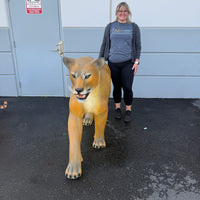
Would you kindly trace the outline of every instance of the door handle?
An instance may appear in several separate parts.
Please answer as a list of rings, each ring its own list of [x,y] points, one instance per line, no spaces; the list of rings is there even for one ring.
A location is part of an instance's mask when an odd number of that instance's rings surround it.
[[[60,50],[58,49],[52,49],[52,51],[57,52]]]
[[[59,52],[59,54],[62,58],[63,56],[63,41],[60,41],[55,45],[58,46],[58,49],[52,49],[52,51],[57,52]]]

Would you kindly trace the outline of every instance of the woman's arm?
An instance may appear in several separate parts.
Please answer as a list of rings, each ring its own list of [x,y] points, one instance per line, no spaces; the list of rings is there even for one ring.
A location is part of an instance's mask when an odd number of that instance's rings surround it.
[[[140,61],[139,58],[140,60],[141,48],[141,41],[140,30],[137,24],[135,24],[135,38],[136,36],[135,41],[135,52],[136,50],[135,55],[135,60],[133,65],[132,70],[134,70],[134,75],[135,75],[138,69],[138,66]]]
[[[103,39],[100,50],[99,57],[104,57],[106,45],[107,37],[109,37],[109,35],[108,35],[110,31],[110,24],[108,24],[105,29]]]
[[[136,37],[135,42],[135,48],[136,52],[135,53],[135,59],[139,59],[138,60],[140,59],[141,49],[141,39],[140,30],[137,24],[134,25],[136,26],[135,29],[136,32],[135,37]]]

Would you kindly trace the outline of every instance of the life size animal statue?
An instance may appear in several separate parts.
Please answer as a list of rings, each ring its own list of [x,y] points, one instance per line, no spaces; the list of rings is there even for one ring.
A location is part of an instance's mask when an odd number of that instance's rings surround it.
[[[83,161],[81,150],[82,129],[83,125],[87,125],[92,124],[94,118],[95,126],[95,131],[94,136],[93,147],[98,149],[106,147],[104,136],[104,132],[107,119],[108,111],[108,102],[110,94],[111,80],[110,70],[108,66],[105,62],[103,58],[95,59],[88,57],[83,57],[76,59],[68,58],[64,57],[63,61],[69,70],[69,74],[72,85],[69,106],[70,111],[68,121],[69,148],[69,162],[65,172],[65,176],[71,179],[75,179],[81,176],[82,172],[81,166],[81,162]]]

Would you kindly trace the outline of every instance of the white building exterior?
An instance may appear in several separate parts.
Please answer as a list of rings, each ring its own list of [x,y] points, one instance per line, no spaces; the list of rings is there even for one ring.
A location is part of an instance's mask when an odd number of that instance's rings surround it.
[[[55,28],[59,33],[53,44],[59,42],[56,40],[62,40],[64,45],[64,55],[70,57],[76,58],[82,56],[90,56],[96,58],[98,55],[105,27],[111,21],[115,20],[115,8],[120,1],[116,0],[75,0],[71,1],[65,0],[56,0],[52,1],[42,0],[42,14],[27,14],[25,1],[15,2],[17,1],[0,0],[0,96],[69,96],[70,92],[67,87],[70,84],[69,77],[65,75],[68,73],[56,52],[49,54],[50,50],[57,47],[50,46],[48,51],[45,51],[45,43],[52,41],[51,28],[48,24],[58,18]],[[133,0],[127,0],[132,12],[132,20],[138,24],[141,30],[142,47],[141,62],[139,69],[135,77],[133,88],[134,93],[134,97],[149,98],[200,98],[200,11],[200,1],[198,0]],[[55,55],[55,60],[49,61],[55,68],[44,61]],[[44,55],[37,58],[35,52],[39,52]],[[47,29],[49,29],[48,33],[42,36]],[[42,67],[38,65],[42,62]]]

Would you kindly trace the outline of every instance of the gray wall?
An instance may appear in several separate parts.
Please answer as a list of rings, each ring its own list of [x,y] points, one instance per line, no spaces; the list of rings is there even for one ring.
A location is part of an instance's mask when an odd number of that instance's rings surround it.
[[[135,97],[156,98],[200,98],[200,91],[199,87],[200,83],[200,28],[141,28],[142,47],[141,62],[138,72],[135,78],[133,88]],[[63,28],[64,40],[65,56],[76,58],[82,56],[90,56],[95,58],[97,57],[103,36],[104,28]]]
[[[156,98],[200,98],[200,91],[199,87],[200,83],[200,28],[141,28],[142,46],[141,63],[137,74],[135,78],[133,88],[135,97]],[[104,28],[63,28],[65,56],[76,58],[82,56],[90,56],[95,58],[97,57],[103,36]],[[13,57],[9,33],[9,28],[1,27],[0,32],[0,93],[1,96],[18,96],[16,79],[17,78],[14,66]],[[68,84],[70,84],[69,78],[67,76]],[[69,95],[69,90],[67,95]]]
[[[142,48],[141,63],[137,74],[135,78],[133,88],[135,97],[166,98],[200,98],[200,93],[199,89],[200,81],[200,23],[199,18],[200,14],[199,9],[200,2],[196,0],[192,3],[186,0],[162,0],[147,1],[135,0],[126,0],[133,12],[133,16],[132,21],[136,21],[141,28],[142,42]],[[91,56],[97,58],[102,39],[105,25],[110,21],[115,20],[115,9],[120,0],[104,0],[98,1],[94,4],[92,0],[82,2],[78,0],[71,1],[61,0],[56,0],[59,2],[60,18],[63,29],[65,55],[76,58],[82,56]],[[0,80],[0,96],[16,96],[20,95],[20,86],[19,67],[14,64],[19,60],[15,55],[13,44],[10,39],[9,19],[8,10],[8,2],[13,2],[15,1],[0,0]],[[69,77],[64,76],[66,87],[70,84]],[[75,7],[79,4],[76,10],[78,15],[73,15],[74,10],[69,8]],[[69,97],[69,90],[66,88],[66,93]],[[103,16],[99,9],[104,11]],[[25,9],[25,1],[22,9]],[[91,12],[84,12],[89,9]],[[40,16],[35,16],[38,20]]]
[[[0,95],[7,96],[16,96],[18,95],[17,88],[16,80],[16,76],[13,59],[12,51],[9,33],[9,29],[5,27],[0,27]]]

